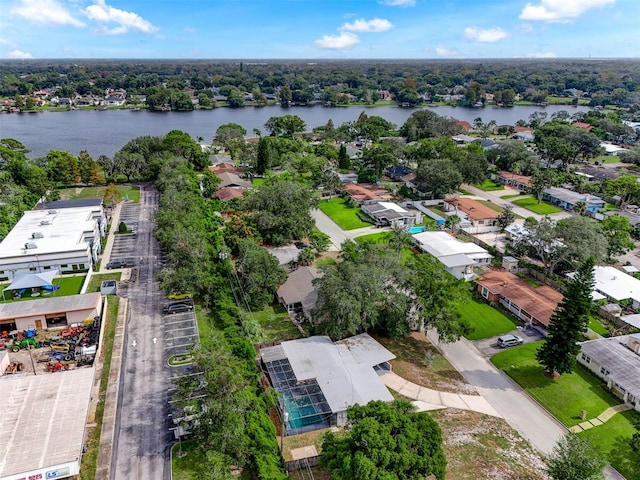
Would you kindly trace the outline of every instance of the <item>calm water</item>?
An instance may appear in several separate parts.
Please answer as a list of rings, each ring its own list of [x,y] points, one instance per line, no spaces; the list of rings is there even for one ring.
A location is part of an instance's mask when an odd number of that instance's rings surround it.
[[[344,107],[328,108],[320,106],[283,108],[278,105],[261,108],[247,107],[238,109],[222,108],[207,111],[201,110],[190,112],[165,112],[131,111],[125,110],[49,112],[22,114],[0,114],[0,138],[12,138],[20,141],[31,150],[30,157],[34,158],[46,155],[49,150],[67,150],[76,155],[82,150],[87,150],[94,159],[101,155],[112,156],[130,140],[143,135],[161,136],[174,129],[185,131],[195,139],[202,137],[204,143],[209,143],[220,125],[233,122],[242,125],[251,136],[256,128],[264,132],[264,124],[270,117],[291,114],[297,115],[305,121],[308,129],[325,124],[331,118],[336,126],[349,121],[355,121],[363,110],[369,115],[378,115],[400,127],[416,109],[402,108],[395,106],[365,107]],[[555,111],[566,110],[571,114],[579,111],[587,111],[587,107],[549,106],[543,108],[532,106],[517,106],[510,108],[478,108],[448,107],[427,107],[440,115],[471,122],[479,116],[486,122],[494,119],[498,125],[506,124],[513,125],[519,119],[527,119],[534,111],[546,111],[550,117]]]

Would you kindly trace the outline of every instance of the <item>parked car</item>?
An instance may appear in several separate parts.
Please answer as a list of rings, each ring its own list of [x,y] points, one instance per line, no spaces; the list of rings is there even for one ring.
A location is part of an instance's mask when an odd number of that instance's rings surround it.
[[[520,345],[524,343],[523,338],[516,335],[507,334],[509,335],[504,335],[499,337],[497,343],[498,347],[502,348],[506,348],[512,346]]]
[[[189,299],[193,298],[193,296],[191,292],[180,292],[174,291],[168,295],[168,299],[171,300],[178,300]]]
[[[107,270],[108,269],[112,269],[123,268],[127,267],[127,263],[126,259],[115,259],[111,261],[106,265]]]
[[[164,314],[169,314],[182,313],[192,311],[194,307],[192,303],[181,302],[183,303],[172,303],[164,306],[163,311]]]
[[[301,249],[309,248],[309,245],[306,243],[302,241],[296,241],[295,244],[296,248]]]

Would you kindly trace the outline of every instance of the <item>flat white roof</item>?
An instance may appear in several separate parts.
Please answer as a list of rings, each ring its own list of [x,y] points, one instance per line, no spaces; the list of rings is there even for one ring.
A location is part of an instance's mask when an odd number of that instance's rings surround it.
[[[343,411],[349,406],[356,404],[364,405],[373,400],[393,401],[393,397],[379,377],[373,367],[386,361],[392,360],[395,356],[365,333],[334,344],[328,336],[317,336],[284,342],[280,344],[291,365],[298,382],[315,378],[320,387],[333,413]]]
[[[33,470],[80,460],[95,370],[92,366],[75,370],[42,375],[16,376],[4,376],[0,382],[2,405],[0,415],[0,478]]]
[[[406,210],[399,205],[395,203],[391,202],[378,202],[378,204],[382,206],[386,209],[392,210],[399,213],[408,213],[407,210]]]
[[[447,256],[463,254],[475,258],[490,258],[491,256],[485,249],[471,242],[463,242],[445,232],[435,231],[428,231],[412,235],[413,239],[423,250],[439,259]]]
[[[18,257],[24,255],[25,250],[27,255],[42,255],[63,252],[86,251],[88,247],[83,238],[84,233],[94,231],[96,221],[92,216],[96,211],[96,207],[82,207],[80,208],[68,208],[56,210],[36,210],[26,211],[23,216],[0,244],[0,258]],[[34,243],[37,248],[24,250],[27,243]],[[41,238],[33,238],[34,233],[43,237]]]
[[[595,284],[594,289],[611,298],[617,301],[621,300],[630,299],[640,302],[640,281],[632,276],[613,267],[609,266],[595,266],[594,273]]]

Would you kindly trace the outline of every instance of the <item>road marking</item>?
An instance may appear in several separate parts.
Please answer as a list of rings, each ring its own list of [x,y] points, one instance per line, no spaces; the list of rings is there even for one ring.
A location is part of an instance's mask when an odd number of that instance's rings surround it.
[[[137,343],[135,339],[134,339],[132,343],[132,346],[135,347],[136,347]]]
[[[155,343],[156,345],[157,339],[155,336],[152,340],[154,345]]]

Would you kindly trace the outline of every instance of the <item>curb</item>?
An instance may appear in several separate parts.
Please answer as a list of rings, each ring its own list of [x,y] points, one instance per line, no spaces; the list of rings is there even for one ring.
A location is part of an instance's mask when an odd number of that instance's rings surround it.
[[[116,424],[119,392],[122,364],[123,360],[124,340],[126,323],[128,312],[128,300],[120,297],[117,323],[109,373],[109,377],[106,394],[99,451],[95,478],[100,479],[110,479],[116,429]]]

